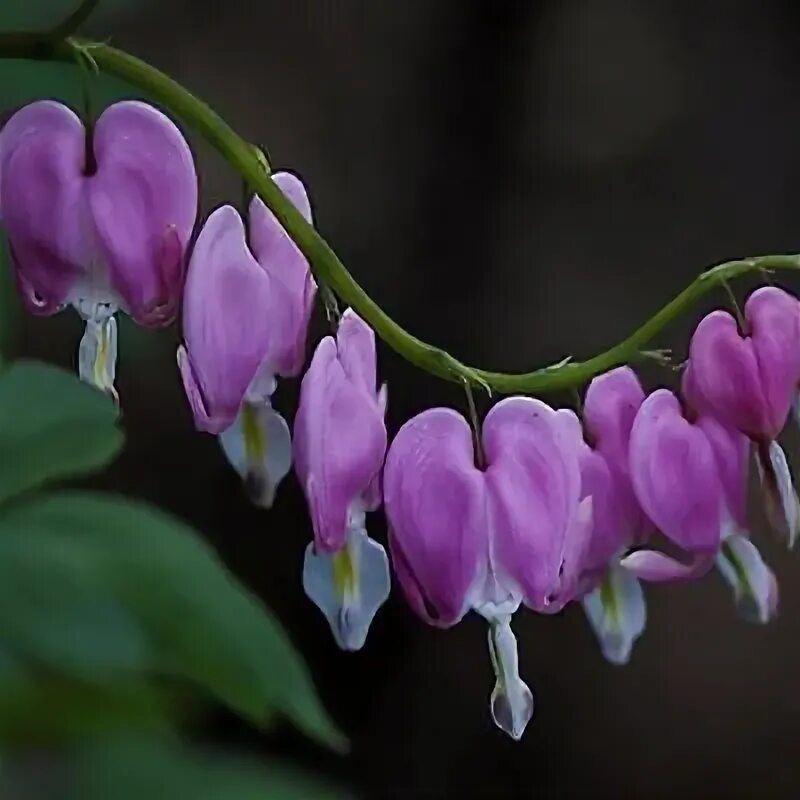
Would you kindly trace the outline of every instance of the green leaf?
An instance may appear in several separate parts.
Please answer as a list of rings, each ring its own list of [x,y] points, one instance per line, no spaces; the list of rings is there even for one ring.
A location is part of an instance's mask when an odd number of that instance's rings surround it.
[[[253,760],[228,756],[211,751],[193,752],[129,741],[82,752],[73,773],[76,777],[73,794],[68,796],[69,800],[174,800],[185,798],[193,800],[343,800],[344,794],[295,770],[280,765],[260,764]]]
[[[51,670],[94,682],[102,682],[111,674],[124,670],[142,671],[148,665],[147,644],[135,619],[104,587],[98,585],[95,564],[85,558],[80,548],[71,548],[65,541],[44,539],[29,534],[23,521],[21,527],[0,539],[0,642],[10,655]]]
[[[71,549],[140,625],[153,645],[161,671],[190,679],[257,724],[273,709],[287,716],[305,732],[334,747],[342,748],[343,740],[321,706],[305,666],[274,617],[230,575],[210,548],[185,526],[169,516],[141,504],[85,493],[63,492],[7,509],[0,517],[0,562],[4,539],[37,537],[41,549]]]
[[[68,372],[45,364],[21,361],[13,364],[0,375],[0,502],[52,480],[83,475],[107,465],[120,450],[123,440],[122,432],[116,427],[118,411],[112,401]]]
[[[120,676],[117,681],[100,686],[35,669],[12,660],[7,654],[0,654],[0,739],[7,750],[16,746],[51,745],[55,742],[70,742],[100,735],[142,733],[168,735],[172,732],[171,718],[176,710],[170,702],[141,676]]]

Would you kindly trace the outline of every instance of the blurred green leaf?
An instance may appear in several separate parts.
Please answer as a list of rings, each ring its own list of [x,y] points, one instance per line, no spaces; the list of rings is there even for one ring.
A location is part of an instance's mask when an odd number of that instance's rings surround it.
[[[117,680],[102,685],[71,679],[12,660],[6,653],[0,653],[0,739],[6,749],[19,745],[47,745],[57,742],[68,742],[101,735],[140,732],[163,735],[172,730],[171,718],[175,711],[173,704],[141,675],[120,675]]]
[[[82,383],[76,376],[52,366],[30,362],[16,362],[0,375],[0,503],[18,493],[38,487],[47,481],[86,474],[108,464],[118,452],[123,442],[122,433],[116,426],[118,411],[113,402],[98,391]]]
[[[144,743],[136,744],[131,742],[84,751],[73,773],[76,777],[73,794],[68,795],[69,800],[180,800],[184,798],[194,800],[343,800],[343,793],[297,771],[286,767],[204,751],[191,752]]]
[[[21,527],[14,534],[0,538],[0,639],[7,653],[54,671],[101,683],[111,673],[121,670],[144,670],[147,665],[147,645],[136,621],[97,581],[96,565],[84,557],[82,549],[69,547],[69,542],[54,540],[43,541]]]
[[[263,723],[271,708],[285,715],[305,732],[334,747],[342,748],[342,739],[321,706],[305,665],[272,615],[229,574],[210,548],[179,521],[144,505],[87,493],[63,492],[8,508],[0,517],[0,562],[5,549],[22,548],[25,540],[35,542],[34,551],[68,551],[85,567],[88,578],[102,583],[141,626],[153,648],[158,670],[192,680],[250,720]]]

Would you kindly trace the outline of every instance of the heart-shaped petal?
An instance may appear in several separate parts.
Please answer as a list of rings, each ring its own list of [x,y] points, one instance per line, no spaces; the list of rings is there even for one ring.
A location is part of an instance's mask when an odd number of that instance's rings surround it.
[[[390,546],[395,573],[410,605],[426,622],[443,627],[454,625],[468,611],[470,590],[485,577],[489,543],[486,493],[483,475],[475,466],[471,431],[465,419],[451,409],[437,408],[425,411],[405,423],[393,441],[388,452],[384,474],[384,499],[390,534]]]
[[[222,206],[211,214],[198,237],[191,259],[185,288],[183,323],[185,346],[179,353],[179,362],[185,387],[194,412],[197,428],[213,433],[220,433],[234,423],[249,386],[256,377],[266,357],[273,326],[267,312],[270,305],[270,280],[247,249],[243,222],[232,206]]]
[[[382,468],[386,447],[386,430],[382,412],[378,404],[374,389],[367,391],[360,380],[354,382],[347,372],[340,353],[348,347],[327,336],[318,346],[308,371],[302,381],[299,407],[295,421],[294,451],[296,470],[308,502],[314,527],[317,548],[325,552],[334,552],[342,546],[349,516],[356,506],[363,508],[365,496]],[[365,323],[353,315],[353,324],[367,328]]]
[[[713,448],[702,429],[686,420],[676,397],[667,390],[657,390],[644,401],[635,419],[631,434],[630,453],[631,475],[636,496],[647,515],[662,532],[681,548],[691,553],[714,553],[719,545],[721,528],[722,489]]]

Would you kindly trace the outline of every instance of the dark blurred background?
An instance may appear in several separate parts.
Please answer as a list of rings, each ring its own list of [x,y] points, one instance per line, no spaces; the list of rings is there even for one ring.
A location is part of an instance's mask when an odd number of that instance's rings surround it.
[[[606,348],[641,323],[704,268],[731,257],[800,249],[800,8],[794,0],[651,0],[283,0],[110,0],[90,29],[164,69],[211,104],[244,136],[267,147],[274,166],[296,169],[310,186],[319,228],[368,292],[403,325],[472,364],[521,371],[573,354],[577,359]],[[493,682],[482,622],[471,617],[447,633],[429,629],[412,615],[396,592],[378,616],[363,653],[339,653],[322,617],[301,592],[300,569],[311,528],[295,478],[285,482],[270,514],[251,508],[214,438],[194,432],[173,359],[179,331],[157,334],[123,328],[119,384],[129,444],[103,486],[159,504],[191,522],[216,546],[229,566],[275,610],[308,661],[327,705],[352,741],[352,755],[339,760],[282,727],[262,736],[222,713],[203,731],[207,739],[286,756],[346,785],[363,798],[684,798],[733,797],[796,798],[800,789],[800,617],[800,563],[762,531],[759,541],[781,582],[781,614],[765,629],[738,620],[727,588],[716,574],[694,585],[648,589],[649,627],[624,670],[604,663],[579,606],[553,618],[517,614],[522,673],[536,694],[537,712],[521,744],[494,730],[486,705]],[[407,417],[433,404],[464,405],[460,391],[414,369],[383,347],[379,367],[390,388],[388,424],[392,434]],[[42,321],[19,315],[19,326],[3,326],[12,352],[68,365],[73,361],[79,323],[72,313]],[[38,94],[79,98],[75,73],[62,67],[2,65],[0,95],[6,108]],[[198,144],[206,209],[241,194],[240,182],[209,149]],[[4,27],[52,20],[71,4],[5,1]],[[683,354],[692,314],[653,344]],[[291,417],[296,404],[297,384],[280,387],[277,405]],[[642,372],[650,386],[675,380],[670,371],[649,365]],[[798,437],[789,433],[789,456],[800,469]],[[369,527],[383,540],[384,520],[374,514]],[[117,94],[120,86],[102,82],[97,93]],[[314,338],[326,330],[319,317]]]

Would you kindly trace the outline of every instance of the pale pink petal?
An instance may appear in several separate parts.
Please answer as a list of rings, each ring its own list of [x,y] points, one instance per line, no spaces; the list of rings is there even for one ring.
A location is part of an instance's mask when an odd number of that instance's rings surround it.
[[[767,286],[759,289],[750,296],[745,306],[745,314],[751,329],[751,336],[757,360],[762,391],[773,438],[784,428],[800,379],[800,304],[796,298],[776,286]]]
[[[652,582],[668,582],[694,580],[707,574],[714,565],[714,553],[702,552],[692,555],[687,562],[680,561],[658,551],[648,550],[638,550],[625,557],[621,562],[621,566],[641,580]]]
[[[93,146],[97,172],[88,181],[89,199],[97,235],[109,269],[111,283],[123,298],[128,312],[140,324],[154,326],[169,324],[177,315],[184,281],[185,254],[196,219],[198,207],[198,185],[192,154],[186,141],[174,123],[152,106],[138,101],[123,101],[110,106],[99,118],[94,129]]]
[[[488,525],[484,477],[475,466],[471,431],[464,417],[449,409],[437,408],[423,412],[406,423],[400,430],[389,448],[384,475],[384,500],[390,534],[390,546],[394,568],[401,586],[411,607],[430,624],[446,627],[457,623],[468,609],[468,594],[485,569],[488,550]]]
[[[630,451],[631,475],[637,498],[647,515],[660,530],[682,549],[692,552],[715,552],[719,544],[721,524],[722,490],[713,449],[702,430],[684,419],[678,399],[668,390],[658,390],[648,397],[639,410],[632,429]]]
[[[90,265],[92,228],[84,195],[86,136],[83,124],[69,108],[52,101],[39,101],[26,106],[11,117],[0,134],[0,204],[17,280],[26,306],[33,314],[53,314],[68,301],[71,289]]]
[[[181,357],[181,370],[198,428],[217,434],[232,424],[238,413],[248,388],[262,366],[272,333],[272,321],[269,317],[270,286],[268,278],[247,249],[243,224],[237,212],[231,206],[223,206],[213,212],[200,233],[191,258],[184,298],[183,324],[186,355]]]
[[[297,473],[309,504],[317,547],[326,552],[332,552],[342,547],[352,513],[363,510],[363,497],[382,468],[386,445],[386,429],[374,392],[370,394],[348,377],[338,357],[336,343],[331,337],[326,337],[318,346],[308,371],[302,381],[299,405],[295,422],[294,456]]]
[[[572,425],[565,424],[565,419],[542,402],[528,398],[514,397],[501,401],[487,415],[483,429],[483,443],[488,465],[486,477],[493,524],[493,561],[495,568],[519,586],[527,604],[537,609],[545,609],[560,588],[564,554],[569,546],[568,538],[581,496],[579,456],[582,443]]]
[[[308,262],[273,214],[256,195],[250,205],[249,215],[250,231],[250,244],[257,260],[274,281],[275,311],[285,320],[276,333],[270,357],[278,374],[291,377],[299,373],[304,363],[307,332],[317,287],[311,274]],[[301,181],[291,173],[282,172],[271,175],[273,181],[308,221],[313,222],[307,193]]]
[[[757,356],[752,339],[741,336],[735,319],[725,311],[717,310],[707,315],[696,328],[690,344],[690,364],[684,379],[684,391],[693,407],[700,413],[712,414],[727,426],[735,428],[753,438],[772,437],[774,433],[765,400]]]

